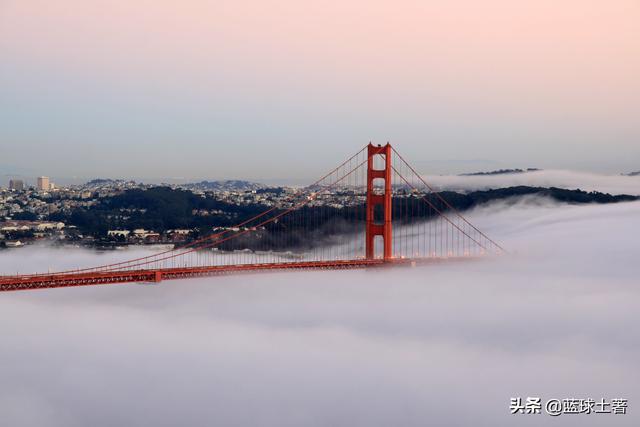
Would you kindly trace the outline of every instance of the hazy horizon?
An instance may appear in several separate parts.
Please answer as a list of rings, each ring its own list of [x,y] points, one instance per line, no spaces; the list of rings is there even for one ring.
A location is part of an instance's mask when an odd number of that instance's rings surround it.
[[[520,186],[543,187],[547,188],[552,187],[563,188],[572,190],[595,191],[612,194],[640,195],[640,175],[630,176],[615,174],[606,175],[602,174],[563,170],[539,170],[523,173],[511,173],[492,175],[444,175],[422,174],[423,178],[436,190],[444,190],[464,192]],[[190,179],[173,177],[147,180],[135,180],[136,182],[151,185],[158,185],[163,184],[178,185],[198,182],[208,178]],[[297,180],[293,179],[273,180],[248,180],[259,184],[277,186],[307,186],[312,180]],[[52,179],[58,185],[77,185],[86,183],[89,179],[62,180]],[[26,178],[25,183],[32,186],[35,180]],[[6,185],[10,179],[5,177]],[[2,181],[0,181],[0,187],[4,187]],[[227,178],[230,180],[243,178]]]
[[[49,176],[54,183],[65,185],[73,185],[82,184],[94,179],[132,180],[137,182],[153,184],[165,183],[176,184],[209,181],[241,180],[270,185],[306,185],[315,180],[318,176],[293,177],[279,176],[251,177],[235,174],[224,176],[214,174],[201,176],[192,175],[182,176],[151,176],[129,175],[99,174],[79,176],[73,174],[49,175],[33,170],[31,174],[25,172],[21,173],[11,173],[13,168],[0,164],[0,187],[7,186],[11,179],[19,179],[34,186],[38,176]],[[537,169],[535,165],[502,163],[488,160],[448,160],[444,161],[418,161],[413,165],[422,165],[422,168],[415,166],[426,176],[457,176],[479,172],[490,172],[502,169],[518,169],[525,170],[529,168]],[[588,169],[539,169],[546,172],[553,171],[565,171],[569,173],[610,177],[625,176],[631,173],[640,171],[640,159],[638,168],[617,171],[605,172]],[[333,164],[325,164],[325,169],[317,168],[321,173],[340,163],[337,161]]]

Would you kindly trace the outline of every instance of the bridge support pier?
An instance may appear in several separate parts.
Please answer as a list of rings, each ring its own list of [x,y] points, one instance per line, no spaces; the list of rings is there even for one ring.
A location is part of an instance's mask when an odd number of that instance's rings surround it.
[[[153,282],[157,283],[162,281],[162,272],[158,271],[155,271],[154,274],[152,281]]]
[[[384,261],[393,259],[392,238],[392,191],[391,172],[392,166],[391,145],[387,143],[385,146],[378,145],[376,146],[370,143],[367,148],[368,156],[367,172],[366,221],[366,259],[375,259],[375,236],[382,236],[383,240],[383,257]],[[380,179],[384,180],[384,192],[381,194],[375,192],[374,183],[375,179]],[[375,169],[374,156],[382,156],[384,159],[384,169]],[[376,218],[376,206],[382,206],[383,212],[383,218]]]

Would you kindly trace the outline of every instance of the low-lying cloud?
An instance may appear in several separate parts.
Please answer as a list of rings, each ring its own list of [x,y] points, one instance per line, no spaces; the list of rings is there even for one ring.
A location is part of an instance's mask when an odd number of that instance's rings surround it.
[[[609,175],[563,170],[542,170],[533,172],[476,176],[429,175],[424,177],[427,182],[439,189],[457,191],[469,191],[516,186],[554,187],[570,189],[580,189],[586,191],[596,191],[613,194],[619,194],[640,195],[640,176]]]
[[[592,206],[563,206],[542,199],[525,198],[519,203],[489,205],[469,212],[471,220],[506,247],[511,254],[482,261],[385,270],[339,271],[261,274],[163,282],[158,285],[116,285],[0,294],[0,321],[3,337],[0,351],[0,408],[4,425],[11,426],[284,426],[541,426],[638,426],[640,337],[640,320],[637,313],[640,245],[636,236],[640,225],[640,203]],[[510,396],[553,398],[628,398],[629,410],[627,415],[562,415],[558,420],[545,415],[509,415]],[[126,258],[141,250],[98,255],[89,251],[29,247],[0,253],[0,270],[39,269],[45,259],[54,266],[73,265],[78,258],[98,265],[108,258]]]

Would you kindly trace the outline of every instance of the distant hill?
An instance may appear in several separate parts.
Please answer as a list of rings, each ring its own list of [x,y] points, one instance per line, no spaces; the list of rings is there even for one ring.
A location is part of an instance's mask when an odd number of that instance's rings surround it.
[[[97,178],[89,181],[84,185],[87,186],[101,186],[119,183],[133,182],[135,181],[127,181],[120,179],[109,179]]]
[[[460,198],[465,197],[470,201],[472,206],[498,200],[521,196],[533,195],[547,197],[559,202],[573,204],[582,204],[593,203],[602,204],[615,203],[640,200],[640,196],[624,195],[614,195],[593,191],[589,192],[577,189],[572,190],[553,187],[547,188],[541,187],[519,186],[512,187],[471,192],[465,195],[447,191],[440,193],[446,198]]]
[[[482,176],[495,175],[514,174],[518,174],[530,172],[540,171],[542,169],[532,168],[528,168],[526,169],[503,169],[485,172],[481,172],[467,173],[461,174],[458,176]]]
[[[182,187],[190,189],[221,191],[239,191],[256,190],[265,188],[268,186],[253,182],[241,180],[226,180],[208,181],[204,180],[200,182],[184,184]]]

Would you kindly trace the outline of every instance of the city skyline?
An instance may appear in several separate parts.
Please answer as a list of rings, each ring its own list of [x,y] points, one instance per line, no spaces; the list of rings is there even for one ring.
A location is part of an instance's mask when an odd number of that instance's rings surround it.
[[[533,167],[619,173],[640,170],[640,132],[636,123],[640,92],[640,45],[636,38],[640,7],[636,2],[546,1],[517,4],[505,0],[441,2],[329,2],[318,8],[291,1],[237,3],[220,1],[158,2],[22,2],[11,0],[0,5],[0,91],[2,173],[65,178],[116,177],[143,179],[166,177],[272,179],[295,177],[305,182],[339,158],[364,144],[390,141],[428,173],[456,173],[503,167]]]

